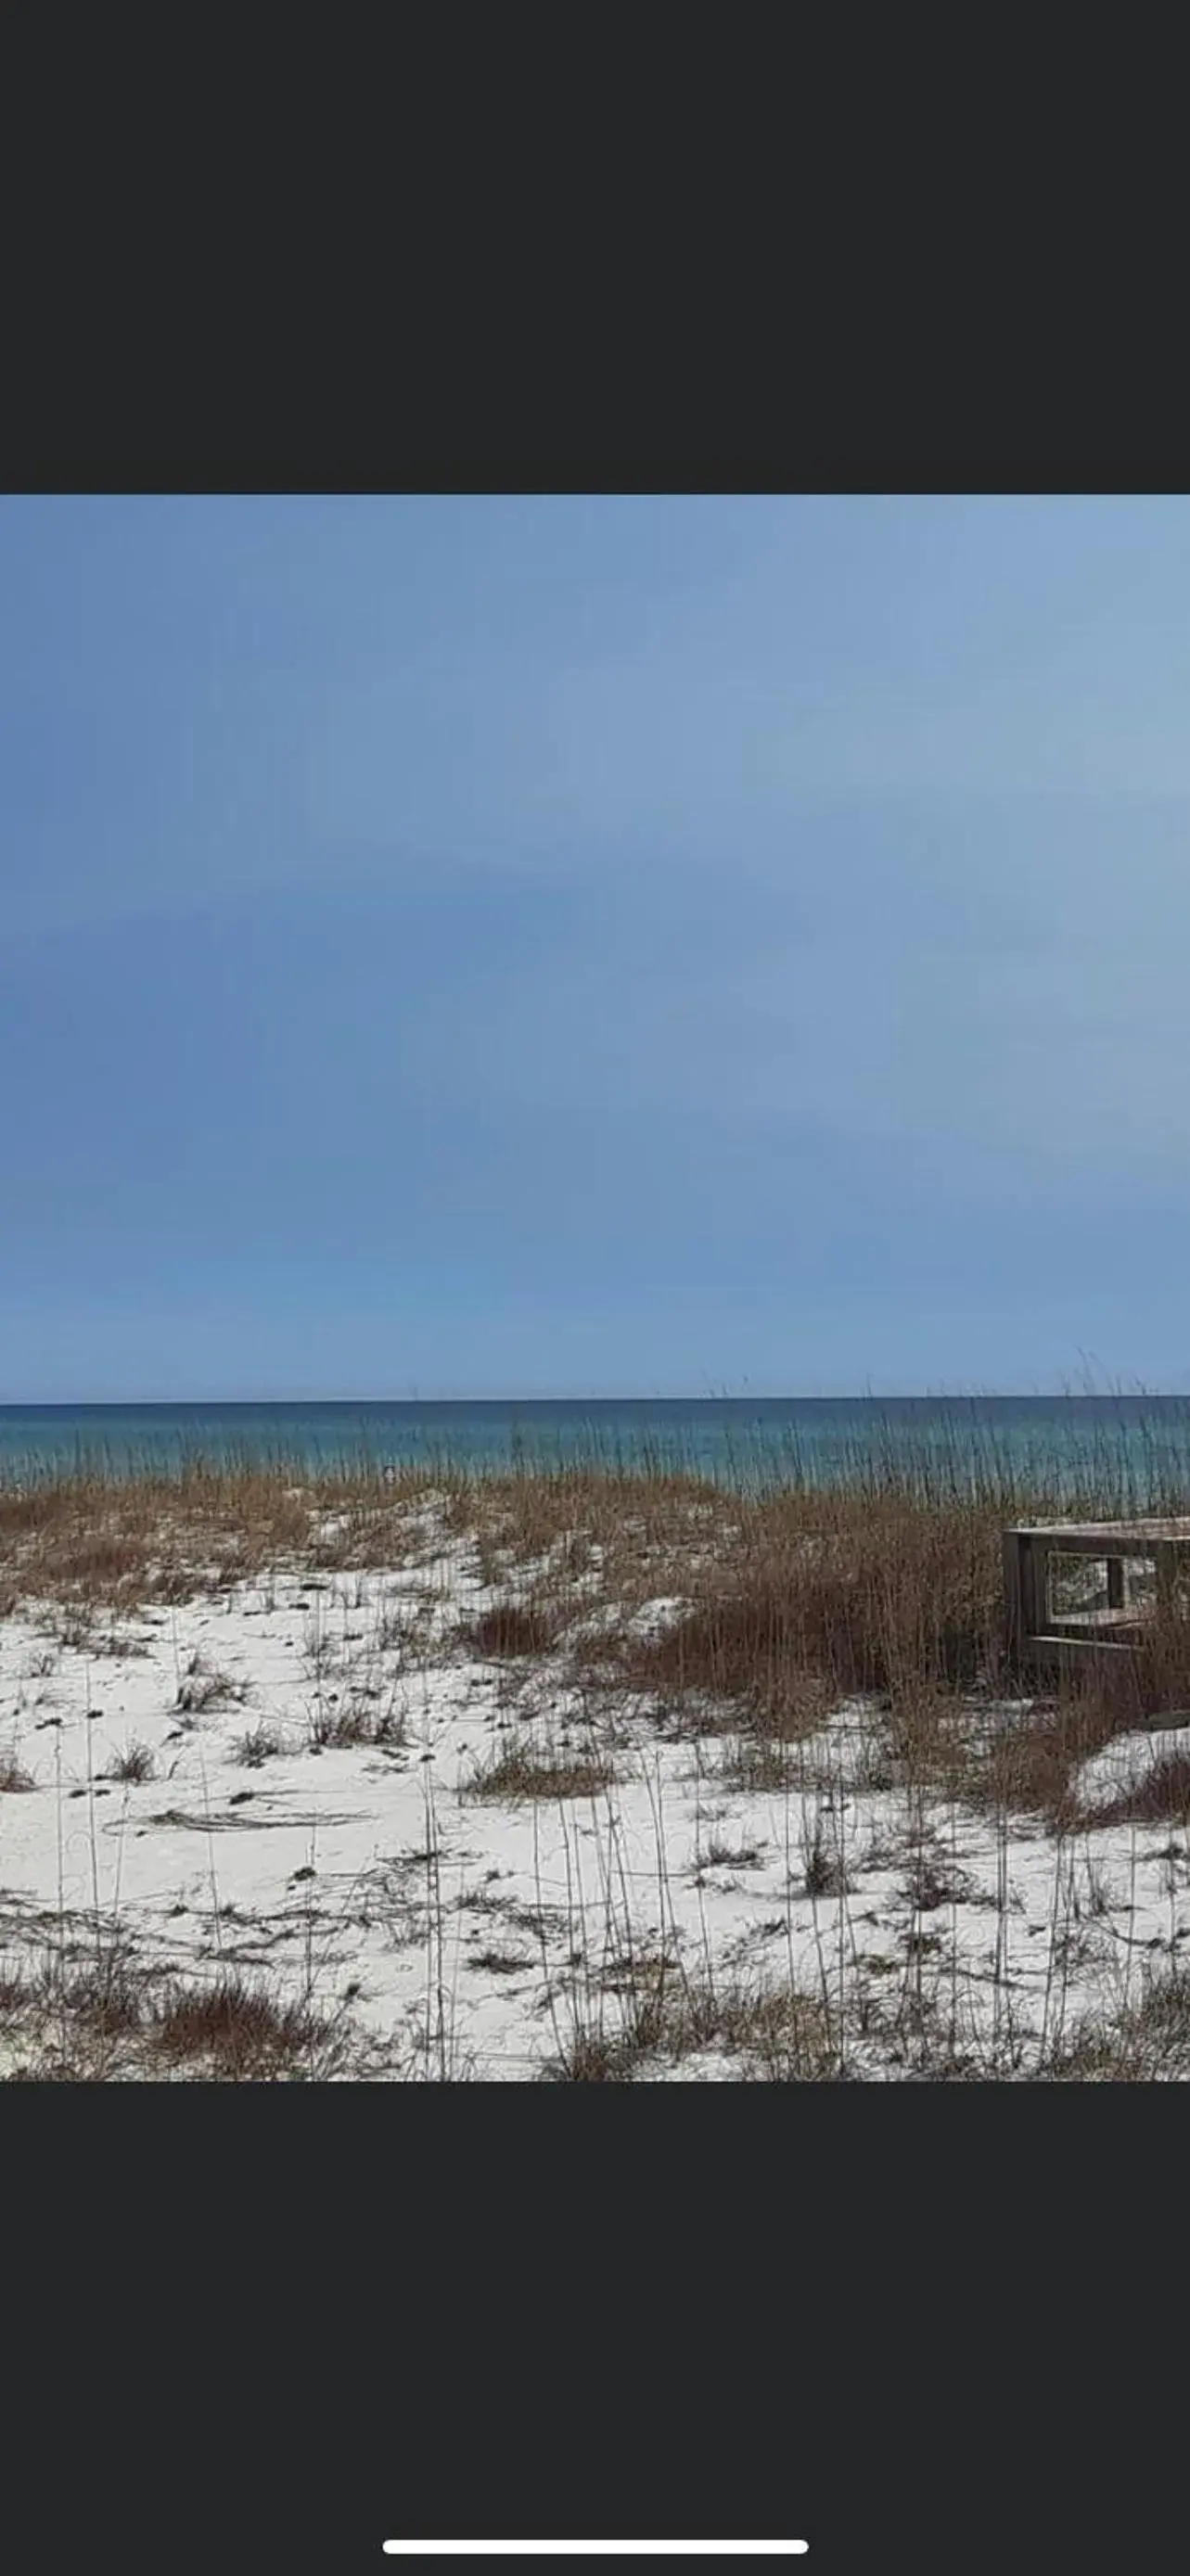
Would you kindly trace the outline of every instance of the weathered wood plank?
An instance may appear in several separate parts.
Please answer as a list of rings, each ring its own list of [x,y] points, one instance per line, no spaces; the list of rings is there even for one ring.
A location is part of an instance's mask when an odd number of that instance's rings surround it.
[[[1190,1518],[1153,1517],[1126,1522],[1056,1522],[1014,1525],[1003,1532],[1005,1634],[1010,1660],[1045,1664],[1068,1654],[1075,1659],[1090,1654],[1133,1654],[1151,1610],[1169,1610],[1183,1596],[1190,1570]],[[1055,1555],[1098,1557],[1106,1564],[1107,1608],[1061,1612],[1050,1605],[1050,1559]],[[1128,1560],[1151,1560],[1155,1578],[1155,1599],[1151,1605],[1131,1600]]]

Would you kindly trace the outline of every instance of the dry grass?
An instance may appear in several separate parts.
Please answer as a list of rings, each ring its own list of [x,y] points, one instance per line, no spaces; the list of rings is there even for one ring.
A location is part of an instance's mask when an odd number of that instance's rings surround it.
[[[807,1894],[813,1897],[827,1897],[846,1894],[850,1888],[845,1866],[835,1846],[828,1842],[821,1818],[817,1817],[806,1833],[803,1846],[803,1864],[802,1883]]]
[[[0,1752],[0,1793],[21,1794],[34,1790],[37,1782],[11,1751]]]
[[[64,1983],[60,1968],[56,1966],[45,1983],[46,1996],[56,2005],[64,2000],[71,2018],[105,2040],[125,2038],[144,2029],[149,2015],[145,1987],[132,1965],[116,1944],[90,1964],[74,1965]]]
[[[764,1856],[766,1845],[752,1838],[733,1843],[722,1837],[713,1835],[702,1847],[700,1853],[700,1868],[717,1870],[728,1869],[734,1871],[759,1866]]]
[[[609,1761],[592,1747],[574,1751],[562,1747],[539,1744],[527,1733],[511,1736],[494,1755],[476,1765],[459,1791],[467,1800],[512,1802],[593,1796],[611,1785],[615,1773]]]
[[[967,1766],[966,1792],[979,1803],[1042,1814],[1056,1830],[1071,1825],[1078,1815],[1073,1783],[1077,1769],[1116,1737],[1182,1718],[1190,1707],[1190,1622],[1165,1618],[1131,1659],[1089,1659],[1061,1678],[1056,1689],[1001,1732],[983,1759]],[[1178,1812],[1175,1806],[1160,1806],[1160,1813]],[[1177,1785],[1171,1780],[1166,1787],[1172,1797]]]
[[[135,1785],[151,1780],[155,1775],[155,1758],[150,1747],[138,1740],[133,1740],[117,1755],[111,1764],[107,1776],[114,1781]]]
[[[802,1772],[798,1754],[782,1739],[763,1736],[746,1736],[726,1743],[713,1764],[711,1775],[716,1782],[731,1790],[781,1796],[793,1793],[800,1784]]]
[[[735,2060],[744,2080],[823,2081],[838,2074],[836,2045],[820,2002],[787,1984],[741,1981],[718,1984],[708,1978],[692,1980],[670,1969],[643,1977],[624,2001],[619,2018],[609,2026],[605,2018],[577,2018],[554,2059],[542,2070],[545,2081],[646,2081],[690,2057],[712,2051]]]
[[[156,2011],[152,2034],[153,2053],[168,2064],[200,2062],[221,2079],[254,2080],[303,2071],[329,2038],[327,2023],[300,2005],[281,2002],[262,1985],[250,1983],[237,1974],[225,1972],[209,1987],[178,1988]]]
[[[927,1914],[965,1901],[969,1893],[968,1884],[962,1872],[949,1864],[944,1857],[929,1848],[912,1854],[903,1892],[903,1902],[913,1916]]]
[[[22,1975],[7,1965],[0,1965],[0,2021],[7,2022],[15,2018],[24,2008],[27,1998],[26,1982]]]
[[[122,2069],[141,2046],[149,2012],[147,1983],[117,1940],[108,1944],[8,1965],[0,1976],[6,2036],[11,2044],[23,2041],[30,2055],[16,2073],[67,2080],[101,2080]]]
[[[105,1631],[95,1631],[88,1637],[88,1648],[91,1655],[119,1660],[146,1658],[150,1650],[147,1644],[132,1633],[111,1629]]]
[[[262,1719],[243,1733],[233,1748],[236,1761],[246,1767],[258,1768],[266,1761],[284,1754],[287,1749],[286,1738],[280,1729]]]
[[[365,1466],[308,1478],[291,1463],[215,1466],[198,1461],[171,1475],[153,1471],[120,1476],[95,1468],[36,1481],[21,1489],[0,1485],[0,1594],[10,1609],[24,1598],[57,1602],[80,1618],[128,1614],[147,1603],[182,1601],[287,1565],[402,1564],[418,1547],[408,1528],[410,1510],[424,1502],[434,1480],[414,1470],[393,1490]]]
[[[950,1687],[974,1681],[993,1656],[1001,1619],[1000,1518],[985,1508],[916,1497],[912,1492],[881,1496],[787,1490],[736,1501],[731,1519],[690,1564],[690,1531],[673,1587],[692,1601],[680,1625],[636,1647],[630,1660],[646,1687],[734,1699],[748,1706],[773,1731],[797,1732],[821,1713],[825,1695],[918,1690],[928,1681]]]
[[[361,1746],[382,1746],[395,1750],[407,1741],[407,1722],[392,1700],[380,1705],[375,1697],[357,1691],[325,1703],[315,1710],[310,1720],[310,1742],[322,1748],[338,1749]]]
[[[178,1688],[175,1705],[180,1712],[195,1715],[242,1704],[247,1696],[247,1687],[235,1677],[209,1663],[197,1650],[189,1659],[185,1675]]]
[[[1182,1964],[1145,1970],[1138,1999],[1105,2020],[1084,2024],[1067,2045],[1052,2053],[1041,2071],[1046,2080],[1147,2082],[1190,2079],[1190,1971]]]
[[[1190,1703],[1190,1620],[1154,1621],[1131,1668],[1080,1672],[1007,1726],[989,1726],[982,1715],[1010,1682],[1002,1654],[1001,1533],[1006,1521],[1072,1508],[1107,1517],[1182,1507],[1190,1497],[1190,1461],[1163,1462],[1156,1451],[1149,1467],[1105,1453],[1073,1499],[1039,1471],[1024,1486],[995,1455],[915,1463],[858,1455],[831,1487],[816,1487],[791,1463],[787,1483],[765,1491],[715,1485],[662,1460],[607,1460],[479,1477],[437,1465],[384,1476],[364,1466],[311,1476],[293,1466],[187,1466],[178,1476],[62,1476],[18,1493],[0,1486],[0,1595],[38,1603],[59,1638],[97,1654],[138,1605],[185,1598],[288,1567],[311,1580],[317,1568],[408,1568],[451,1540],[467,1540],[486,1579],[505,1595],[460,1632],[469,1652],[509,1666],[510,1687],[548,1655],[592,1696],[633,1693],[667,1725],[725,1734],[724,1781],[778,1791],[797,1784],[796,1748],[846,1698],[872,1703],[870,1785],[931,1787],[984,1807],[1067,1819],[1073,1769],[1115,1734]],[[350,1688],[336,1705],[319,1698],[324,1743],[382,1741],[380,1728]],[[229,1675],[187,1674],[178,1705],[191,1716],[243,1695]],[[492,1795],[517,1794],[514,1776],[542,1769],[510,1751],[491,1769]],[[634,1614],[661,1597],[687,1606],[669,1625],[646,1634]],[[1181,1790],[1171,1778],[1150,1794],[1173,1803]]]
[[[1176,1821],[1190,1827],[1190,1754],[1182,1753],[1168,1756],[1153,1767],[1139,1784],[1096,1808],[1094,1822],[1099,1826],[1158,1823],[1167,1820]]]
[[[540,1603],[505,1602],[490,1608],[474,1620],[461,1625],[458,1633],[459,1641],[470,1652],[485,1659],[519,1658],[540,1655],[549,1651],[556,1641],[557,1623]]]
[[[342,2052],[333,2025],[302,2003],[292,2002],[234,1970],[224,1970],[209,1984],[153,1975],[114,1939],[94,1950],[47,1956],[38,1964],[5,1968],[0,1977],[0,2007],[9,2040],[23,2038],[29,2055],[18,2073],[69,2080],[150,2079],[182,2072],[192,2080],[240,2081],[283,2080],[333,2072]]]

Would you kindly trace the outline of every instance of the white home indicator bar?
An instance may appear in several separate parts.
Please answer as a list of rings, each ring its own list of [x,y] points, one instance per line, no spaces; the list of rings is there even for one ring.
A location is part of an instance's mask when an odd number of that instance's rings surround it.
[[[399,2556],[561,2555],[618,2556],[702,2555],[711,2557],[804,2555],[810,2546],[804,2539],[780,2540],[533,2540],[529,2541],[497,2540],[476,2541],[387,2539],[383,2545],[384,2553]]]

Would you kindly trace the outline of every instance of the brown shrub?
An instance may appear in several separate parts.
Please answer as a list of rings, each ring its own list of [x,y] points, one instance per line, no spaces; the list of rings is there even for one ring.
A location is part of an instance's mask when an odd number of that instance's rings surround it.
[[[315,1712],[310,1725],[311,1743],[329,1749],[344,1749],[361,1746],[399,1746],[407,1740],[406,1720],[392,1702],[381,1706],[367,1696],[349,1695],[333,1704],[325,1704]]]
[[[556,1622],[540,1604],[509,1602],[491,1607],[462,1629],[461,1639],[473,1653],[491,1659],[524,1657],[547,1652],[555,1641],[557,1630]]]
[[[1040,2071],[1043,2079],[1054,2081],[1148,2082],[1163,2080],[1186,2080],[1190,2073],[1190,1975],[1181,1963],[1144,1969],[1138,1999],[1098,2023],[1086,2021],[1069,2041],[1050,2054]]]
[[[152,2036],[153,2049],[168,2063],[206,2060],[220,2076],[241,2079],[272,2075],[299,2067],[326,2036],[327,2024],[300,2006],[279,2001],[262,1987],[253,1987],[236,1974],[224,1973],[209,1987],[178,1988],[157,2011]]]
[[[794,1735],[816,1725],[840,1697],[881,1692],[899,1700],[974,1682],[994,1660],[1000,1617],[999,1532],[988,1517],[901,1500],[895,1508],[845,1497],[790,1495],[763,1498],[741,1507],[739,1529],[718,1558],[682,1575],[682,1588],[694,1606],[676,1625],[623,1651],[633,1685],[679,1701],[691,1695],[727,1703],[767,1732]]]
[[[141,1784],[153,1778],[155,1770],[155,1759],[150,1747],[139,1741],[132,1741],[113,1759],[108,1776],[114,1781],[130,1784]]]
[[[1102,1826],[1130,1823],[1153,1823],[1171,1819],[1190,1823],[1190,1753],[1179,1753],[1167,1757],[1153,1767],[1139,1783],[1095,1810],[1094,1823]]]
[[[837,2050],[818,1999],[786,1986],[740,1980],[717,1986],[708,1979],[653,1972],[628,1997],[619,2023],[578,2021],[555,2058],[543,2071],[548,2081],[632,2081],[648,2070],[649,2062],[673,2064],[694,2053],[714,2050],[737,2062],[746,2081],[829,2081],[838,2074]]]
[[[612,1766],[593,1749],[571,1752],[563,1748],[539,1747],[528,1735],[509,1739],[494,1757],[478,1765],[460,1788],[460,1795],[471,1800],[504,1801],[591,1796],[608,1786],[614,1777]]]

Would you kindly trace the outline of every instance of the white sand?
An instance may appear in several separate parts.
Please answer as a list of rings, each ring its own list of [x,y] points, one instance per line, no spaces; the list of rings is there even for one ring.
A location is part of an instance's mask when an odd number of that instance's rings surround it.
[[[797,1985],[831,2009],[864,1990],[881,2000],[883,2024],[852,2043],[853,2071],[876,2077],[913,2070],[913,2051],[889,2037],[898,1998],[933,2007],[977,2060],[1016,2033],[1024,2070],[1039,2047],[1130,1992],[1142,1960],[1175,1954],[1190,1931],[1188,1856],[1170,1860],[1171,1827],[1089,1829],[1061,1847],[1026,1823],[999,1846],[987,1819],[936,1804],[925,1819],[943,1898],[915,1916],[905,1892],[913,1820],[904,1793],[863,1787],[872,1723],[862,1707],[843,1709],[801,1753],[805,1784],[789,1793],[742,1792],[711,1777],[726,1740],[668,1737],[640,1704],[596,1716],[545,1667],[532,1680],[533,1715],[509,1709],[506,1672],[448,1643],[458,1616],[490,1600],[461,1541],[411,1572],[277,1580],[134,1618],[123,1632],[137,1651],[99,1654],[55,1643],[34,1604],[0,1623],[0,1745],[34,1780],[29,1792],[0,1794],[0,1938],[11,1962],[118,1936],[142,1961],[205,1977],[234,1964],[342,2021],[348,2075],[532,2078],[582,2030],[619,2031],[650,1956],[669,1955],[678,1980]],[[615,1782],[598,1795],[491,1805],[461,1795],[477,1764],[523,1734],[571,1753],[593,1743],[614,1764]],[[346,1699],[400,1719],[403,1743],[316,1749],[313,1728]],[[638,2076],[671,2080],[738,2078],[748,2061],[718,2046],[641,2060]],[[847,1870],[846,1895],[807,1895],[804,1858],[815,1837]],[[206,1665],[243,1693],[187,1715],[177,1697]],[[134,1740],[152,1752],[153,1777],[126,1785],[103,1775]],[[274,1727],[285,1749],[252,1768],[239,1755],[246,1732]],[[1083,1785],[1098,1794],[1141,1756],[1117,1744]],[[25,2059],[17,2032],[0,2045],[0,2072]],[[669,1600],[651,1605],[640,1624],[680,1613]]]

